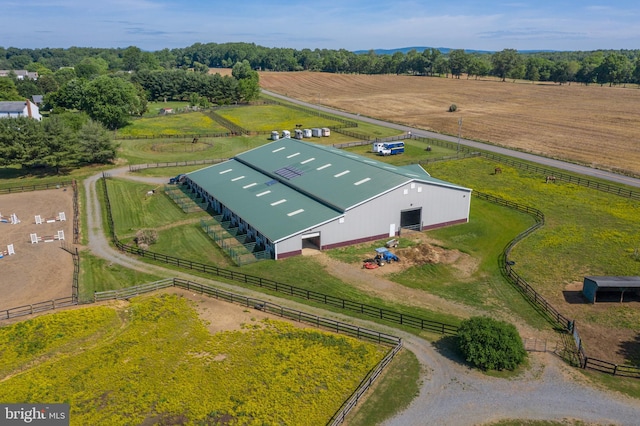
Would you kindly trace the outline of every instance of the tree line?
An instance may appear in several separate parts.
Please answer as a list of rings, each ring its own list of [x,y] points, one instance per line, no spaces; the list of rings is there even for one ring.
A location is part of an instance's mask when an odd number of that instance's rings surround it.
[[[16,165],[28,168],[51,168],[57,173],[63,169],[79,166],[83,164],[102,163],[107,163],[115,158],[117,146],[105,128],[99,123],[90,119],[86,114],[67,114],[53,116],[43,121],[39,121],[24,117],[12,119],[0,119],[0,166],[11,166]]]
[[[58,70],[62,67],[73,67],[79,76],[94,73],[96,67],[108,72],[125,71],[147,71],[188,69],[202,72],[209,68],[229,68],[246,60],[253,70],[278,71],[299,71],[303,70],[339,73],[432,75],[474,78],[488,76],[493,76],[505,79],[519,79],[565,83],[599,84],[615,85],[640,82],[640,50],[612,50],[521,53],[514,49],[507,49],[497,52],[470,52],[460,49],[444,52],[431,48],[420,51],[414,49],[404,53],[399,51],[392,54],[378,54],[372,50],[363,54],[345,50],[317,49],[268,48],[251,43],[196,43],[188,47],[147,52],[133,46],[115,49],[82,48],[74,47],[67,49],[36,49],[0,48],[0,69],[25,69],[39,73]]]

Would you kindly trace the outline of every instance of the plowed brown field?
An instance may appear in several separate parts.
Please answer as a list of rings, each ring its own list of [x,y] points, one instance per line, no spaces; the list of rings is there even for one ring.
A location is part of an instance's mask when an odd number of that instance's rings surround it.
[[[640,88],[587,86],[575,84],[563,85],[504,82],[484,80],[387,75],[351,75],[309,72],[261,72],[260,79],[261,88],[298,99],[376,118],[452,135],[458,135],[458,118],[463,117],[462,137],[482,141],[609,170],[629,172],[640,176]],[[457,104],[458,111],[450,114],[447,110],[451,104]]]

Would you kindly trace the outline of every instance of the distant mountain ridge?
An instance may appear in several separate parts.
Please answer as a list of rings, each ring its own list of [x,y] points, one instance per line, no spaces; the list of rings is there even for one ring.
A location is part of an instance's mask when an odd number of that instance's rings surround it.
[[[435,48],[422,46],[420,47],[407,47],[391,49],[371,49],[378,55],[392,55],[397,52],[402,52],[400,53],[407,54],[410,50],[415,50],[420,53],[428,49],[435,49],[439,50],[443,54],[448,54],[452,50],[457,50],[455,49],[440,47]],[[496,51],[465,49],[462,49],[466,52],[464,53],[483,54],[492,54]],[[552,50],[522,50],[518,53],[528,53],[551,52],[555,52]],[[358,54],[364,54],[368,53],[372,50],[358,50],[352,52]]]

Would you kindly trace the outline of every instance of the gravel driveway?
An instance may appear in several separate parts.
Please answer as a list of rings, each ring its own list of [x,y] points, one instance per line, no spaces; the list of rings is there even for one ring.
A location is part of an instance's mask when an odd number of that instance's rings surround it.
[[[632,399],[620,394],[596,389],[586,384],[580,373],[550,353],[532,353],[530,357],[531,368],[520,377],[509,379],[492,378],[470,369],[446,354],[441,353],[430,343],[413,335],[391,328],[314,308],[217,282],[216,286],[241,294],[253,296],[279,304],[389,333],[403,338],[405,347],[417,356],[423,368],[424,374],[420,394],[407,409],[383,424],[388,426],[439,425],[475,425],[497,421],[501,419],[578,420],[593,424],[640,425],[640,400]],[[208,282],[204,279],[146,264],[111,248],[101,228],[101,215],[95,187],[101,174],[84,180],[88,203],[87,208],[89,248],[95,255],[129,268],[171,277],[176,276],[200,282]],[[158,184],[168,179],[134,176],[135,180]],[[126,175],[128,168],[110,170],[111,176],[132,177]]]

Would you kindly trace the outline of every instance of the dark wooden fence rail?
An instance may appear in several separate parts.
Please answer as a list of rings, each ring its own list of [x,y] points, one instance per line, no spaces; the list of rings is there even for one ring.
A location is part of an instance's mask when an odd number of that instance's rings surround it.
[[[212,275],[218,277],[264,288],[276,292],[320,303],[366,316],[373,317],[392,322],[394,323],[437,333],[453,335],[457,334],[457,326],[450,324],[430,320],[348,300],[279,282],[230,270],[223,269],[213,265],[205,264],[150,251],[127,245],[120,242],[116,235],[106,180],[109,176],[105,172],[102,179],[105,197],[106,216],[111,237],[114,243],[119,250],[163,263]]]
[[[56,309],[64,307],[73,306],[78,304],[77,300],[72,296],[68,297],[60,298],[35,303],[18,307],[11,308],[0,311],[0,319],[8,319],[32,314]]]
[[[121,250],[177,266],[201,271],[233,280],[237,280],[267,288],[271,290],[319,302],[342,309],[425,330],[447,334],[456,334],[458,327],[448,324],[438,323],[403,314],[353,302],[275,282],[231,271],[227,271],[216,267],[156,253],[145,251],[122,244],[116,238],[111,227],[115,243]],[[580,342],[574,322],[562,314],[543,297],[514,270],[508,258],[510,251],[517,243],[540,227],[544,225],[544,215],[540,210],[487,194],[474,191],[473,195],[491,202],[495,203],[530,214],[536,219],[536,223],[513,239],[503,251],[499,259],[499,263],[504,276],[512,283],[546,316],[565,330],[577,335],[576,342]],[[592,368],[595,362],[614,365],[616,364],[588,357],[581,345],[577,344],[574,353],[581,360],[582,368]],[[624,371],[629,377],[634,377],[630,371],[640,371],[639,367],[625,366]],[[622,196],[629,196],[628,192],[607,190],[607,192]],[[435,141],[449,147],[457,147],[453,143],[442,141]],[[529,164],[518,162],[512,162],[513,165],[528,168]],[[535,167],[535,171],[540,173],[551,172],[548,169]],[[582,184],[599,190],[599,185],[585,185],[586,179],[582,179]],[[618,373],[623,368],[616,368],[609,370],[613,373]],[[477,155],[477,153],[466,149],[466,154]],[[435,142],[429,139],[419,138],[430,143]],[[606,186],[600,186],[601,191]],[[591,363],[585,361],[590,359]]]
[[[75,179],[72,181],[73,197],[73,204],[74,208],[73,217],[73,244],[79,244],[80,229],[79,224],[79,203],[77,182]]]
[[[174,162],[152,163],[147,164],[129,165],[129,172],[135,172],[146,169],[153,168],[179,167],[196,165],[215,164],[229,160],[226,158],[221,159],[213,159],[195,160]]]
[[[236,294],[203,284],[178,278],[172,278],[123,289],[101,292],[95,292],[94,301],[124,299],[171,286],[182,288],[192,292],[197,292],[218,299],[256,309],[296,321],[301,322],[334,332],[348,335],[358,339],[393,346],[386,355],[367,375],[352,394],[332,417],[328,424],[337,425],[343,422],[348,414],[357,404],[362,397],[402,348],[402,339],[398,337],[319,316],[262,300]]]
[[[14,193],[35,191],[40,190],[44,190],[57,188],[66,187],[72,184],[72,181],[59,181],[61,182],[41,184],[25,185],[9,187],[4,188],[0,188],[0,194],[5,194]]]
[[[327,424],[331,426],[336,426],[344,422],[349,412],[356,407],[359,401],[391,361],[395,357],[402,347],[402,343],[398,343],[384,358],[363,380],[358,387],[337,412]]]

